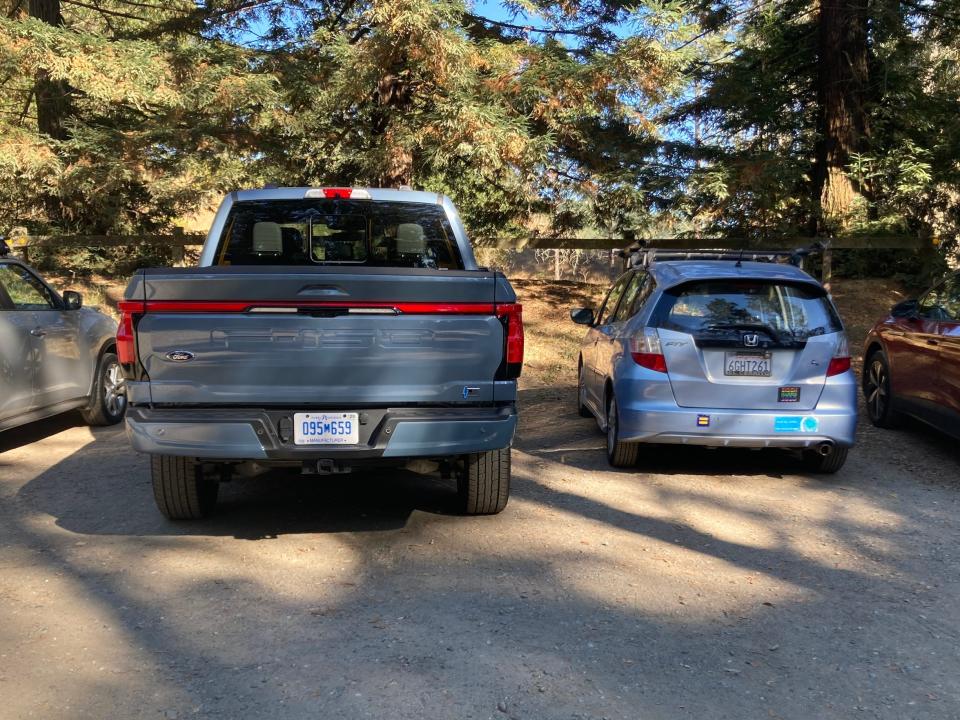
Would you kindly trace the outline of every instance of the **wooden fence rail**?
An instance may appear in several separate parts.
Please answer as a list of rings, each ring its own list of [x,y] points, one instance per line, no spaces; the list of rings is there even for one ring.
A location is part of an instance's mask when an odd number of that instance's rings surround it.
[[[643,238],[648,247],[678,250],[710,249],[787,250],[808,246],[816,240],[829,243],[823,254],[823,282],[830,283],[833,249],[869,250],[890,249],[932,250],[935,246],[933,239],[914,236],[847,236],[831,238],[819,238],[782,236],[763,239],[683,237],[677,238]],[[167,235],[153,234],[122,236],[98,235],[27,235],[8,237],[7,242],[13,250],[29,261],[30,248],[57,246],[62,247],[116,247],[140,245],[164,246],[174,248],[176,261],[182,260],[185,248],[203,245],[205,234],[176,232]],[[622,237],[529,236],[523,237],[477,238],[472,241],[475,247],[514,251],[535,250],[614,250],[623,248],[636,241]]]

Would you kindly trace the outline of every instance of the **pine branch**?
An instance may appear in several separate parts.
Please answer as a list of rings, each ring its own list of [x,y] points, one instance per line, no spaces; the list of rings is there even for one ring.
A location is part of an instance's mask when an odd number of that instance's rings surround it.
[[[550,28],[537,28],[531,25],[523,25],[490,19],[486,17],[471,13],[465,13],[464,17],[475,24],[481,24],[490,25],[506,29],[548,35],[566,35],[582,37],[595,40],[598,36],[598,31],[587,26],[574,29]]]

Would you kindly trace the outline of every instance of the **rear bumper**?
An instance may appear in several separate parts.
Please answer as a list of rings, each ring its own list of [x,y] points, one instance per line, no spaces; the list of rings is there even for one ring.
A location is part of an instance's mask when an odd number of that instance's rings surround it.
[[[134,406],[129,408],[126,417],[127,434],[135,450],[152,454],[184,456],[215,460],[272,460],[281,461],[327,459],[347,461],[378,458],[443,457],[507,447],[512,443],[517,421],[516,411],[512,406],[480,408],[408,408],[360,410],[360,443],[354,446],[295,446],[291,436],[293,410],[220,409],[155,409]]]
[[[668,383],[640,388],[635,384],[624,383],[618,387],[620,423],[620,437],[625,441],[671,444],[684,444],[719,447],[782,448],[810,448],[825,442],[844,447],[853,447],[857,422],[856,385],[852,371],[832,379],[824,388],[816,407],[809,410],[792,410],[788,407],[772,410],[745,410],[679,407],[676,403]]]

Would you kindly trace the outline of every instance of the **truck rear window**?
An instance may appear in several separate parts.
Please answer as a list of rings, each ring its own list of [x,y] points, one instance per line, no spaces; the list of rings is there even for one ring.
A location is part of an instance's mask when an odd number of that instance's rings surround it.
[[[285,201],[252,201],[236,203],[232,208],[217,250],[216,265],[315,265],[348,264],[370,266],[445,269],[463,269],[463,262],[443,207],[431,204],[333,199],[305,199]]]
[[[811,336],[842,331],[841,323],[824,291],[820,287],[799,283],[785,283],[760,279],[755,280],[713,280],[692,282],[666,290],[654,313],[654,324],[658,327],[691,334],[702,339],[714,337],[721,339],[726,335],[746,330],[764,332],[776,341],[802,341]]]

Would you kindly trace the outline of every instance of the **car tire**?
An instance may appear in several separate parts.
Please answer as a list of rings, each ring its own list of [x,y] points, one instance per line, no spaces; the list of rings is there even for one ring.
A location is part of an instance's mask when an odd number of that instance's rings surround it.
[[[890,379],[889,364],[885,354],[882,350],[876,350],[866,361],[863,368],[862,389],[869,419],[874,426],[891,430],[900,424],[900,415],[892,406],[893,397],[890,387]]]
[[[466,515],[490,515],[499,513],[506,507],[510,492],[511,470],[511,447],[501,449],[474,453],[463,456],[460,471],[457,478],[459,503],[461,512]]]
[[[614,467],[621,468],[631,467],[637,464],[639,450],[639,443],[629,443],[621,441],[619,437],[619,415],[616,397],[611,395],[608,401],[606,428],[607,438],[607,455],[609,463]]]
[[[107,426],[116,424],[122,421],[127,407],[127,400],[125,383],[117,356],[113,352],[102,353],[98,365],[89,406],[82,411],[82,416],[87,425],[98,426]]]
[[[845,447],[834,447],[831,453],[825,456],[816,451],[804,451],[803,456],[803,460],[805,468],[813,473],[824,474],[832,474],[838,472],[846,462],[849,450]]]
[[[585,369],[581,362],[578,372],[577,399],[577,410],[580,417],[587,418],[593,417],[593,414],[587,406],[585,402],[586,393],[585,384],[585,376],[584,378]]]
[[[192,459],[175,456],[151,455],[151,470],[155,502],[161,513],[170,520],[192,520],[204,518],[212,512],[216,504],[219,488],[218,480],[205,474],[202,464]]]

